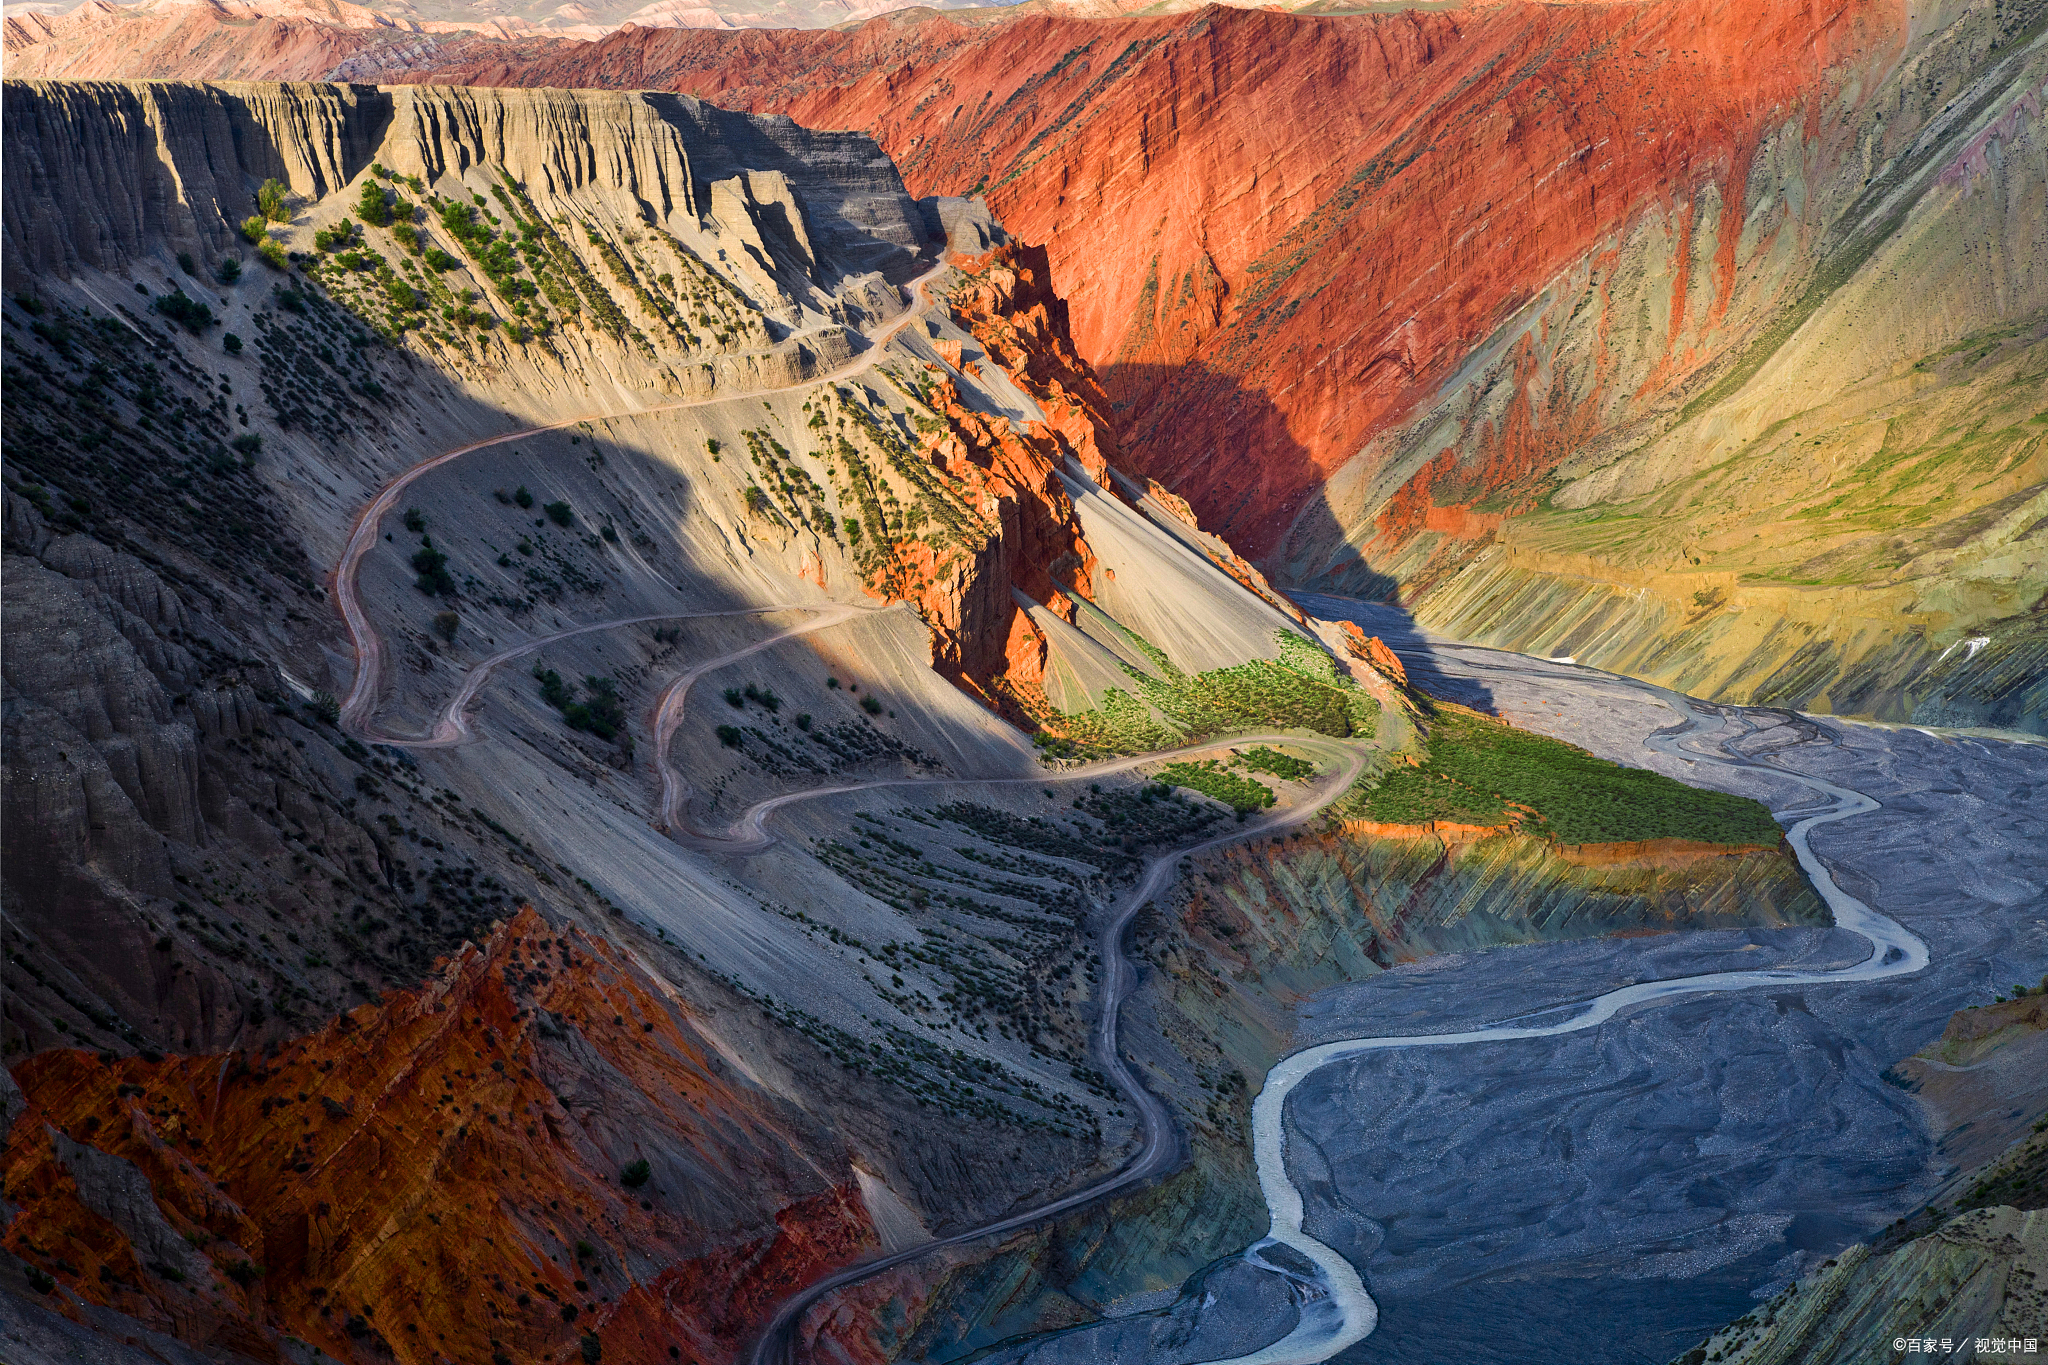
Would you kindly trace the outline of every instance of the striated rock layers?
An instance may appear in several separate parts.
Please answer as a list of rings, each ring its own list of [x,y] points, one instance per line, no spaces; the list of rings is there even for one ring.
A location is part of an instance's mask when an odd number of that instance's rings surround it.
[[[1047,564],[1082,559],[1054,466],[1104,466],[1107,420],[1034,253],[994,253],[960,284],[959,309],[989,340],[930,310],[971,374],[893,350],[835,387],[803,381],[852,357],[850,330],[901,312],[900,277],[927,269],[932,229],[873,142],[659,96],[342,87],[9,83],[5,231],[5,972],[0,1011],[11,1110],[0,1297],[55,1358],[120,1359],[129,1337],[178,1362],[203,1349],[224,1358],[380,1360],[575,1359],[587,1340],[610,1361],[724,1360],[782,1293],[873,1245],[872,1207],[897,1225],[959,1226],[1086,1173],[1103,1157],[1097,1098],[1066,1056],[913,1016],[879,996],[865,940],[788,911],[802,904],[890,945],[925,935],[792,841],[752,860],[747,885],[657,836],[646,718],[684,662],[736,651],[779,627],[778,605],[893,595],[930,614],[864,612],[827,658],[791,650],[771,678],[812,737],[743,754],[696,708],[700,750],[672,754],[717,793],[787,791],[820,775],[1032,768],[1022,740],[929,671],[933,655],[987,695],[1003,671],[1013,580],[1050,595]],[[562,426],[413,491],[360,577],[392,664],[382,720],[441,705],[502,645],[608,620],[545,656],[585,694],[599,675],[619,690],[619,735],[573,730],[520,666],[493,678],[484,742],[444,751],[365,742],[336,723],[354,665],[326,573],[358,510],[394,476],[426,456],[546,423]],[[991,519],[953,580],[921,571],[903,503],[945,485],[985,500]],[[1031,900],[1033,945],[1003,958],[967,929],[946,955],[982,986],[1083,939],[1078,915],[1043,934]],[[285,182],[270,264],[233,237],[269,176]],[[984,253],[999,233],[958,203],[931,214]],[[915,1001],[966,996],[903,959]],[[802,440],[837,419],[838,480]]]
[[[800,1100],[765,1087],[759,1026],[689,1004],[618,948],[571,929],[555,930],[529,909],[441,966],[421,987],[354,1009],[313,1034],[257,1052],[111,1061],[74,1051],[43,1052],[15,1069],[27,1105],[15,1118],[3,1158],[9,1200],[19,1208],[3,1236],[8,1251],[76,1269],[45,1305],[84,1320],[84,1304],[103,1304],[196,1346],[282,1360],[277,1335],[292,1334],[342,1360],[395,1353],[405,1360],[573,1357],[583,1336],[597,1336],[610,1359],[654,1361],[681,1342],[693,1358],[724,1359],[764,1309],[789,1288],[875,1243],[845,1151]]]
[[[1729,697],[1950,723],[2041,724],[2048,656],[2040,625],[2041,331],[2044,317],[2041,6],[1958,0],[1909,7],[1856,0],[1729,6],[1665,0],[1637,6],[1512,4],[1325,17],[1228,10],[1096,20],[1033,13],[971,24],[943,15],[878,19],[850,32],[777,34],[625,29],[593,44],[463,38],[408,48],[362,33],[333,71],[478,83],[663,87],[876,135],[919,191],[982,192],[1020,238],[1044,242],[1082,353],[1102,370],[1135,471],[1159,479],[1280,582],[1375,596],[1398,590],[1430,625]],[[196,43],[185,58],[148,39],[136,61],[166,74],[248,70],[244,55]],[[48,58],[129,71],[117,41],[98,56]]]

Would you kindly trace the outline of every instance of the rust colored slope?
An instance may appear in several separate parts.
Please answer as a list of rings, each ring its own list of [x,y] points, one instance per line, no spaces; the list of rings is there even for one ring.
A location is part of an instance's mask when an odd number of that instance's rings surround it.
[[[625,29],[598,41],[454,39],[398,45],[345,30],[325,30],[347,78],[682,90],[731,107],[788,114],[806,126],[866,129],[897,159],[914,194],[986,191],[999,218],[1022,240],[1044,243],[1082,355],[1104,373],[1135,466],[1187,496],[1205,523],[1256,559],[1271,550],[1293,512],[1324,477],[1437,389],[1498,324],[1640,210],[1710,192],[1739,207],[1752,151],[1766,130],[1802,121],[1809,142],[1828,143],[1838,95],[1862,68],[1889,63],[1905,40],[1902,0],[1647,0],[1646,4],[1507,5],[1318,18],[1233,9],[1097,21],[1035,14],[971,27],[940,15],[882,17],[849,32]],[[151,74],[261,74],[188,36],[195,55],[179,73],[167,39],[144,42]],[[1728,301],[1739,224],[1732,216],[1720,232],[1714,310]],[[1651,382],[1681,377],[1708,357],[1672,355]],[[119,74],[119,50],[103,43],[97,74]],[[1674,281],[1672,308],[1684,310],[1688,291]]]
[[[970,30],[943,18],[877,20],[848,35],[631,31],[541,60],[443,64],[437,79],[671,87],[751,109],[785,112],[806,125],[866,128],[898,159],[915,193],[960,193],[985,185],[996,213],[1023,240],[1045,242],[1082,354],[1103,369],[1138,467],[1188,496],[1205,522],[1255,556],[1266,553],[1308,490],[1447,379],[1478,343],[1555,275],[1644,207],[1710,190],[1739,206],[1750,156],[1766,130],[1803,119],[1810,139],[1826,136],[1830,104],[1858,66],[1891,60],[1905,36],[1897,0],[1765,0],[1736,7],[1702,0],[1634,5],[1532,6],[1316,19],[1237,9],[1105,22],[1036,17]],[[1715,307],[1726,306],[1739,221],[1721,231]],[[1701,358],[1672,356],[1664,379]]]
[[[724,1360],[768,1305],[827,1265],[841,1264],[872,1242],[872,1230],[848,1174],[823,1174],[801,1156],[823,1145],[801,1114],[734,1074],[709,1036],[620,951],[525,911],[416,992],[395,992],[266,1057],[242,1055],[105,1062],[72,1050],[35,1055],[14,1072],[30,1106],[14,1124],[4,1156],[7,1197],[24,1208],[4,1233],[7,1250],[51,1271],[66,1290],[184,1338],[278,1360],[277,1334],[294,1333],[347,1362],[576,1358],[583,1333],[598,1335],[606,1361],[667,1361],[673,1342],[691,1359]],[[113,1157],[134,1165],[153,1190],[157,1222],[108,1200]],[[621,1171],[644,1157],[652,1170],[643,1188],[625,1188]]]

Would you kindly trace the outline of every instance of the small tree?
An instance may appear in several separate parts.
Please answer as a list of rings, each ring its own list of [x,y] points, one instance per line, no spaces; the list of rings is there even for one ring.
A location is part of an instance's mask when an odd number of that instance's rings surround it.
[[[245,239],[253,243],[260,243],[265,240],[268,230],[268,220],[259,214],[245,219],[240,225],[240,230]]]
[[[358,212],[365,222],[375,227],[388,227],[392,221],[392,214],[386,198],[386,189],[374,180],[366,180],[361,188],[358,204]]]
[[[513,494],[513,501],[522,509],[531,509],[535,503],[534,495],[524,486],[520,485]]]
[[[243,340],[235,333],[226,333],[223,338],[224,351],[231,355],[239,355],[243,349]]]
[[[621,1174],[621,1184],[628,1189],[637,1189],[647,1184],[651,1176],[651,1164],[646,1158],[640,1158],[624,1167]]]
[[[231,257],[223,260],[218,267],[216,273],[218,280],[224,285],[233,285],[240,279],[242,272],[242,265],[240,259]]]
[[[574,520],[574,513],[570,504],[564,500],[545,504],[543,510],[549,519],[559,526],[565,528],[571,526]]]
[[[581,1358],[585,1365],[598,1365],[602,1358],[602,1347],[599,1339],[594,1333],[586,1332],[581,1337],[579,1349]]]
[[[257,203],[262,217],[269,222],[287,222],[292,217],[285,203],[290,187],[272,177],[264,181],[258,192]]]
[[[451,610],[438,613],[433,619],[434,629],[446,642],[453,644],[459,627],[459,614]]]

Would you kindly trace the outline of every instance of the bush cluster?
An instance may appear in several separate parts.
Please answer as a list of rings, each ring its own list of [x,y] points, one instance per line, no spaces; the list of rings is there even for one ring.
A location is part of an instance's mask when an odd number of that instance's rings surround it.
[[[1399,769],[1382,779],[1366,799],[1367,817],[1410,824],[1436,818],[1488,824],[1503,819],[1511,805],[1536,812],[1523,824],[1566,844],[1681,838],[1721,844],[1775,845],[1781,833],[1767,806],[1747,798],[1695,788],[1654,772],[1611,763],[1574,746],[1458,708],[1439,707],[1431,724],[1427,752],[1419,767]]]
[[[616,741],[630,750],[630,737],[626,735],[627,720],[615,680],[609,677],[587,676],[583,680],[587,696],[579,701],[573,686],[565,682],[556,671],[535,665],[533,676],[540,683],[543,699],[560,712],[566,724],[573,729],[589,732],[606,741]]]
[[[1157,776],[1161,782],[1199,792],[1230,806],[1241,814],[1275,805],[1276,797],[1272,789],[1257,781],[1229,771],[1215,759],[1174,763],[1161,770]]]

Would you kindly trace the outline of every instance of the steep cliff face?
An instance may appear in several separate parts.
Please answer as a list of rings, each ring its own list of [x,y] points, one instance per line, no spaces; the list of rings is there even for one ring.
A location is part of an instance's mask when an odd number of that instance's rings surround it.
[[[2039,14],[1966,7],[1936,16],[1899,63],[1840,110],[1840,136],[1787,124],[1760,142],[1740,205],[1697,199],[1646,215],[1549,285],[1413,417],[1386,430],[1296,521],[1282,554],[1292,579],[1370,593],[1394,582],[1421,619],[1442,630],[1533,652],[1570,655],[1707,695],[1942,723],[2041,726],[2042,489],[2048,458],[2041,431],[2044,233]]]
[[[352,71],[483,83],[662,87],[875,134],[920,191],[982,191],[1015,233],[1045,244],[1082,353],[1101,370],[1131,465],[1187,498],[1205,523],[1288,584],[1381,595],[1398,587],[1431,623],[1745,699],[1963,723],[2038,724],[2043,684],[2036,563],[2041,272],[2039,10],[1987,3],[1716,6],[1676,0],[1634,7],[1506,5],[1319,18],[1231,10],[1093,20],[1037,12],[970,24],[944,16],[881,19],[847,32],[758,34],[625,29],[591,45],[459,38],[425,51],[361,41]],[[1936,289],[1942,308],[1905,307]]]
[[[357,87],[144,86],[10,85],[6,186],[70,234],[10,212],[6,226],[6,973],[0,1037],[33,1113],[12,1129],[7,1290],[32,1300],[42,1342],[142,1339],[257,1358],[372,1360],[574,1353],[591,1329],[607,1359],[727,1358],[781,1293],[889,1235],[968,1224],[1104,1169],[1135,1137],[1106,1085],[1085,1068],[1092,912],[1156,840],[1218,818],[1120,779],[1053,815],[1029,743],[991,711],[1030,691],[1047,655],[1031,611],[1086,614],[1088,591],[1135,619],[1220,620],[1254,598],[1210,556],[1112,492],[1109,403],[1074,347],[1042,254],[1011,245],[982,208],[911,201],[873,142],[659,96]],[[702,854],[664,836],[725,833],[750,807],[815,788],[953,774],[1007,785],[807,802],[769,846]],[[941,230],[963,258],[911,300],[899,281],[930,272]],[[415,1310],[420,1257],[445,1281],[445,1316]],[[1175,647],[1276,649],[1269,629]],[[655,1170],[631,1198],[617,1180],[641,1154]]]

